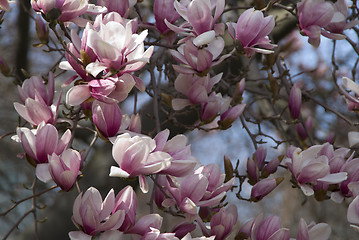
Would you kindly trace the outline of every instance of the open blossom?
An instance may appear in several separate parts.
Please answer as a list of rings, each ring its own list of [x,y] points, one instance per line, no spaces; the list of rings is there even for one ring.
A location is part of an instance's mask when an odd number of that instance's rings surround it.
[[[125,74],[120,77],[111,77],[104,79],[96,79],[92,80],[86,84],[77,85],[73,87],[67,92],[66,96],[66,100],[67,104],[74,106],[78,105],[82,103],[91,97],[105,103],[111,104],[120,102],[126,99],[129,93],[135,84],[134,78],[129,74]]]
[[[86,12],[88,8],[88,0],[63,0],[59,1],[47,0],[31,0],[32,7],[35,11],[43,13],[47,17],[49,21],[52,20],[59,20],[63,22],[71,21],[77,18]]]
[[[55,123],[57,115],[57,110],[60,103],[61,95],[54,101],[54,77],[52,73],[49,73],[48,80],[48,84],[47,89],[44,83],[41,76],[34,76],[30,78],[25,80],[22,87],[18,87],[18,91],[20,98],[24,105],[16,102],[14,104],[15,109],[19,115],[31,124],[35,126],[39,125],[41,122],[50,123]]]
[[[267,49],[273,49],[276,45],[270,43],[270,41],[267,35],[272,31],[275,25],[274,17],[270,16],[264,17],[262,12],[251,8],[242,13],[238,19],[237,23],[227,23],[228,27],[228,32],[232,38],[239,41],[243,50],[247,57],[253,56],[255,52],[266,54],[274,53],[272,51]],[[258,46],[262,48],[258,48]]]
[[[330,2],[323,0],[304,0],[297,4],[299,23],[301,29],[303,33],[309,37],[308,42],[315,47],[318,47],[320,43],[320,36],[322,32],[322,28],[328,25],[332,21],[334,14],[334,10],[333,6]]]
[[[304,219],[301,218],[298,227],[297,240],[325,240],[329,239],[331,232],[331,228],[328,224],[324,223],[320,223],[316,224],[313,222],[308,225],[307,224]]]
[[[117,21],[111,21],[105,22],[103,21],[99,23],[100,28],[89,28],[87,32],[86,41],[86,46],[93,51],[97,58],[95,62],[89,63],[86,67],[86,71],[96,77],[102,71],[110,72],[109,71],[115,72],[121,75],[125,73],[130,73],[141,69],[149,60],[154,49],[153,46],[149,47],[145,52],[144,45],[144,41],[148,33],[147,29],[139,34],[133,33],[133,25],[131,20],[124,25]]]
[[[303,151],[298,148],[293,151],[290,155],[288,160],[286,163],[289,169],[292,173],[294,179],[302,190],[305,195],[309,196],[314,194],[314,191],[310,185],[314,186],[318,184],[320,186],[328,184],[335,184],[340,183],[347,179],[347,173],[342,171],[331,172],[330,160],[331,158],[327,151],[322,151],[329,144],[327,143],[323,145],[315,145]]]
[[[161,174],[167,174],[173,176],[180,177],[185,176],[193,172],[194,167],[199,163],[196,160],[191,154],[190,145],[187,145],[188,141],[187,137],[181,134],[175,136],[169,140],[168,139],[170,133],[168,129],[167,129],[160,132],[156,135],[154,139],[156,142],[156,147],[155,151],[160,151],[168,153],[172,157],[172,161],[170,167],[159,172]]]
[[[116,202],[114,191],[115,190],[111,189],[104,200],[102,200],[101,194],[96,188],[90,187],[84,194],[80,193],[76,199],[73,206],[73,214],[72,219],[74,223],[81,231],[73,231],[69,233],[70,239],[86,239],[90,240],[92,235],[94,236],[101,232],[105,231],[116,230],[122,225],[125,215],[125,211],[119,210],[114,209]],[[75,237],[82,234],[83,238],[77,238]]]
[[[221,208],[219,212],[217,213],[211,218],[210,225],[211,226],[210,235],[214,235],[216,236],[215,240],[225,240],[226,238],[232,231],[237,222],[238,216],[238,211],[236,206],[234,205],[229,205],[229,206],[225,208]]]
[[[144,175],[157,173],[169,167],[173,158],[167,153],[159,151],[154,151],[156,147],[156,141],[146,136],[136,136],[132,137],[127,133],[119,135],[114,142],[112,152],[113,157],[119,167],[112,166],[110,172],[110,176],[128,178],[140,176],[139,177],[140,186],[142,191],[147,192],[148,190],[148,184]]]
[[[242,237],[243,234],[243,239],[256,240],[265,240],[270,239],[285,240],[289,240],[290,236],[289,229],[285,228],[282,228],[281,223],[281,219],[277,216],[271,216],[263,219],[263,214],[259,214],[255,219],[249,221],[240,229],[239,233]]]
[[[59,141],[58,138],[58,131],[54,126],[50,124],[46,124],[43,122],[38,126],[36,130],[31,130],[27,128],[23,127],[17,129],[17,135],[26,154],[30,157],[33,164],[35,165],[48,162],[48,156],[54,154],[60,155],[66,148],[71,138],[71,131],[67,130],[63,135]]]

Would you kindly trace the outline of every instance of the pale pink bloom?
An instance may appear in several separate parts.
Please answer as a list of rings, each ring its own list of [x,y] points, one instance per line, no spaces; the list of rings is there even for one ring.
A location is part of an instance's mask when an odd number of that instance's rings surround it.
[[[0,0],[0,10],[3,11],[10,11],[9,1],[7,0]]]
[[[80,173],[81,161],[81,156],[79,152],[75,150],[71,149],[67,149],[61,153],[61,156],[54,153],[49,157],[49,163],[38,164],[36,170],[36,174],[39,179],[44,182],[49,182],[47,181],[53,180],[62,190],[66,191],[70,191],[77,179],[78,174]]]
[[[131,75],[126,73],[120,77],[109,77],[105,79],[95,79],[91,81],[84,85],[77,85],[73,87],[67,92],[66,97],[66,103],[73,106],[79,105],[91,97],[95,98],[99,101],[110,104],[120,102],[126,99],[129,93],[135,85],[135,80]]]
[[[218,240],[225,240],[228,235],[232,232],[234,226],[236,225],[238,217],[238,211],[236,206],[232,204],[227,207],[226,208],[222,207],[219,212],[214,215],[211,219],[210,224],[211,229],[210,230],[210,235],[216,235],[215,239]]]
[[[320,43],[320,36],[322,32],[322,28],[328,25],[332,21],[334,14],[334,10],[333,6],[330,2],[323,0],[304,0],[297,4],[299,23],[300,27],[303,33],[309,37],[308,42],[315,47],[318,47]]]
[[[304,219],[301,218],[298,227],[298,231],[296,239],[299,240],[325,240],[329,239],[331,232],[331,228],[328,224],[324,223],[320,223],[316,224],[313,222],[308,225],[307,224]]]
[[[120,128],[121,132],[126,132],[126,128],[130,133],[141,133],[141,118],[138,112],[137,114],[133,114],[130,118],[127,114],[123,115],[121,127]]]
[[[144,41],[148,33],[147,29],[139,34],[133,33],[133,25],[131,21],[126,23],[125,25],[116,21],[111,21],[105,22],[103,21],[99,25],[102,27],[98,28],[90,28],[87,33],[86,44],[95,53],[97,60],[88,64],[86,67],[86,71],[94,76],[94,77],[103,71],[108,72],[115,72],[121,75],[125,73],[130,73],[141,69],[149,60],[154,49],[153,46],[149,47],[145,52],[144,45]]]
[[[143,236],[150,232],[151,232],[151,228],[158,229],[162,228],[161,227],[163,218],[158,214],[149,214],[140,218],[133,227],[126,232],[127,233],[137,234]]]
[[[264,17],[262,12],[251,8],[242,13],[238,19],[237,23],[227,23],[228,27],[228,32],[232,38],[239,41],[241,45],[240,47],[243,48],[244,53],[249,57],[253,56],[255,52],[266,54],[274,53],[273,51],[267,49],[273,49],[277,45],[271,44],[267,35],[272,31],[275,25],[275,21],[273,16]],[[262,47],[257,49],[257,46]]]
[[[290,113],[293,119],[297,119],[299,117],[300,113],[302,100],[302,95],[301,90],[295,83],[292,87],[290,92],[288,105]]]
[[[96,100],[96,101],[93,102],[92,107],[92,118],[94,123],[96,127],[101,133],[105,138],[107,138],[115,136],[120,128],[121,125],[122,115],[120,108],[117,103],[107,104]]]
[[[37,126],[37,130],[31,130],[27,128],[23,127],[17,129],[17,135],[25,152],[34,162],[34,164],[48,163],[48,156],[54,154],[60,155],[66,148],[71,138],[71,131],[67,130],[58,142],[58,131],[53,125],[49,124],[44,124],[44,122]]]
[[[127,133],[117,136],[113,145],[112,154],[114,159],[119,167],[112,166],[110,172],[110,176],[128,178],[139,176],[139,178],[141,191],[148,192],[148,184],[144,175],[157,173],[169,167],[173,158],[167,153],[159,151],[154,152],[156,145],[156,141],[146,136],[136,136],[132,137]]]
[[[270,239],[285,240],[289,240],[290,236],[289,229],[285,228],[282,228],[280,219],[278,216],[274,216],[268,217],[263,219],[263,214],[259,214],[255,219],[249,221],[240,229],[239,233],[245,234],[249,240],[265,240]]]
[[[352,202],[349,205],[347,212],[347,218],[348,222],[352,223],[352,225],[349,225],[352,227],[357,231],[359,232],[359,196],[356,196]]]
[[[151,231],[146,233],[146,234],[142,236],[141,240],[178,240],[178,239],[175,235],[175,233],[161,233],[160,230],[151,227],[150,229]]]
[[[57,20],[64,22],[68,22],[73,20],[77,18],[86,12],[88,8],[88,0],[31,0],[31,4],[33,9],[38,12],[43,13],[46,17],[48,21],[52,21]]]
[[[223,23],[215,24],[223,12],[225,5],[225,1],[223,0],[214,1],[206,0],[197,0],[189,1],[183,0],[179,2],[174,0],[174,6],[176,10],[181,16],[185,21],[185,22],[178,27],[174,25],[169,21],[165,20],[166,25],[173,31],[177,33],[193,36],[198,36],[204,33],[215,30],[216,35],[221,34]],[[214,16],[212,16],[212,10],[215,8]]]
[[[215,236],[207,237],[203,236],[201,237],[191,238],[193,237],[189,234],[191,233],[189,233],[182,238],[180,239],[183,240],[214,240],[215,238]]]
[[[223,74],[221,73],[211,78],[210,78],[209,74],[203,77],[196,75],[179,74],[175,81],[175,89],[179,92],[185,95],[189,99],[178,99],[176,98],[172,100],[172,106],[175,110],[179,110],[191,104],[195,105],[200,104],[207,102],[208,98],[208,94],[211,92],[214,85],[219,82]]]
[[[211,41],[204,47],[197,46],[190,40],[188,40],[177,49],[177,51],[173,50],[170,50],[171,55],[180,63],[184,65],[173,65],[174,71],[184,74],[207,74],[208,70],[212,67],[217,65],[222,62],[226,58],[231,54],[224,55],[218,59],[217,59],[221,53],[224,47],[224,40],[220,37],[218,37]]]
[[[353,20],[349,22],[347,22],[347,17],[349,14],[348,6],[347,5],[346,0],[338,0],[333,4],[334,10],[334,15],[331,21],[328,25],[325,26],[325,29],[331,33],[339,35],[340,34],[345,30],[353,27],[358,24],[359,24],[359,20]],[[322,35],[326,36],[323,32]]]
[[[122,224],[119,228],[119,230],[125,232],[135,225],[136,219],[137,199],[136,194],[132,187],[131,186],[127,186],[121,190],[117,195],[115,200],[115,204],[113,208],[113,211],[123,210],[125,212],[125,216]]]
[[[97,3],[98,4],[107,8],[108,12],[115,12],[119,13],[122,17],[126,18],[128,17],[130,8],[134,6],[135,5],[137,1],[133,0],[98,0]]]
[[[37,95],[41,97],[46,104],[46,105],[50,106],[52,105],[55,91],[54,88],[54,76],[52,72],[49,72],[47,86],[47,88],[41,76],[33,76],[30,78],[25,80],[21,87],[19,86],[17,87],[19,96],[23,104],[26,100],[28,98],[35,99]]]
[[[264,179],[256,183],[253,187],[251,191],[251,200],[255,202],[260,200],[273,191],[283,180],[283,178],[277,178],[275,179]]]
[[[172,176],[181,177],[185,176],[193,172],[194,168],[198,163],[194,157],[192,157],[191,152],[190,145],[188,145],[188,141],[187,137],[181,134],[175,136],[169,140],[168,139],[170,133],[171,132],[167,129],[160,132],[156,135],[154,139],[156,142],[156,149],[153,151],[160,151],[168,153],[173,159],[170,167],[159,172],[161,174],[167,174]]]
[[[290,157],[286,163],[289,169],[292,173],[294,179],[302,190],[305,195],[309,196],[314,194],[314,191],[311,186],[315,186],[317,184],[335,184],[340,183],[347,179],[347,172],[337,172],[331,173],[330,168],[329,162],[330,156],[327,156],[325,152],[320,151],[329,143],[327,143],[323,145],[315,145],[309,148],[304,151],[298,148],[292,153]]]
[[[167,34],[170,30],[165,23],[165,19],[170,23],[172,24],[177,21],[177,19],[181,16],[175,11],[174,4],[174,0],[155,0],[153,10],[156,22],[156,26],[159,31],[164,34]]]
[[[125,216],[125,211],[119,210],[114,209],[116,202],[114,191],[115,190],[111,189],[103,201],[99,191],[95,187],[90,187],[84,194],[80,193],[76,199],[73,206],[73,214],[72,218],[73,222],[81,231],[73,231],[69,233],[70,239],[82,239],[80,238],[74,238],[75,236],[80,234],[84,236],[94,236],[101,232],[105,231],[114,230],[118,229],[122,224]]]

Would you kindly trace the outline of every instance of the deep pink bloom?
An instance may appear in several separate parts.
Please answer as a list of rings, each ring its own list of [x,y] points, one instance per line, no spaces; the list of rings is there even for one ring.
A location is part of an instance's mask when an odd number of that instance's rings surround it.
[[[170,30],[165,23],[165,19],[170,23],[172,24],[177,21],[177,19],[181,16],[175,11],[174,4],[174,0],[155,0],[154,3],[154,8],[153,10],[156,22],[156,26],[159,31],[164,34],[165,34],[172,30]]]
[[[125,214],[124,220],[119,230],[125,232],[135,225],[136,220],[136,216],[137,202],[136,194],[131,186],[126,186],[125,188],[120,191],[117,195],[115,200],[114,211],[122,210],[126,213]]]
[[[136,136],[132,137],[127,133],[117,136],[113,145],[112,154],[114,159],[119,167],[112,166],[110,172],[110,176],[128,178],[135,177],[139,176],[140,186],[143,192],[148,192],[148,185],[145,177],[143,176],[150,174],[157,173],[169,167],[173,158],[167,153],[159,151],[153,152],[156,147],[156,141],[148,137],[143,136]]]
[[[133,7],[136,3],[136,1],[132,0],[98,0],[97,3],[101,6],[103,6],[107,8],[108,10],[108,12],[115,12],[119,13],[122,17],[126,18],[127,17],[129,13],[130,7]]]
[[[210,235],[214,235],[216,236],[215,240],[225,240],[228,235],[232,232],[234,226],[236,225],[238,217],[238,211],[236,206],[232,204],[225,208],[223,206],[218,213],[217,213],[211,218],[210,225],[211,226]]]
[[[96,127],[101,133],[103,136],[107,138],[115,136],[120,128],[121,125],[122,115],[120,108],[117,103],[110,104],[99,102],[101,101],[94,101],[92,107],[92,118],[94,123]]]
[[[45,124],[43,123],[38,126],[36,130],[31,130],[25,127],[17,129],[17,134],[25,152],[35,162],[34,164],[44,163],[48,163],[48,156],[54,154],[60,155],[66,148],[71,138],[71,131],[67,130],[58,142],[58,131],[54,126],[50,124]]]
[[[227,23],[228,27],[228,32],[232,38],[239,41],[247,57],[253,56],[255,52],[266,54],[274,53],[272,51],[266,49],[273,49],[276,45],[270,43],[270,41],[267,35],[272,31],[275,25],[274,17],[270,16],[264,17],[262,12],[251,8],[242,13],[238,19],[237,23]],[[257,46],[262,47],[257,49]]]
[[[262,199],[276,188],[283,180],[283,178],[277,178],[275,179],[264,179],[256,183],[253,187],[251,191],[251,200],[256,202]]]
[[[114,191],[115,190],[111,189],[104,200],[102,200],[101,194],[96,188],[90,187],[84,194],[80,193],[76,199],[73,206],[73,214],[72,219],[75,225],[85,233],[82,235],[94,236],[103,231],[115,230],[119,228],[122,224],[125,216],[125,211],[119,210],[114,209],[116,202]],[[77,230],[69,233],[69,237],[70,236],[78,234]]]
[[[333,6],[330,2],[323,0],[304,0],[297,4],[299,23],[300,27],[303,33],[309,37],[308,42],[314,46],[314,47],[318,47],[320,43],[320,36],[322,31],[321,29],[326,26],[330,23],[334,15],[334,10]]]
[[[247,237],[248,239],[253,240],[265,240],[270,239],[285,240],[289,240],[290,236],[289,229],[285,228],[282,228],[280,219],[278,216],[274,216],[268,217],[263,219],[263,214],[259,214],[255,219],[249,221],[240,229],[239,233],[244,233]]]

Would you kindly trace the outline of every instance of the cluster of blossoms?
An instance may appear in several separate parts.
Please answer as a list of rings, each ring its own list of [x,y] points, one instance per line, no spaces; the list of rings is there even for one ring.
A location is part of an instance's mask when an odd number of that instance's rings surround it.
[[[112,189],[103,200],[99,191],[93,187],[78,195],[74,203],[72,220],[79,230],[70,232],[69,237],[74,240],[107,239],[121,239],[124,234],[130,234],[143,239],[209,239],[224,240],[231,234],[240,239],[290,239],[289,229],[283,228],[279,217],[275,216],[265,218],[261,215],[243,225],[238,232],[238,208],[232,204],[227,205],[226,194],[235,187],[235,174],[225,175],[216,164],[203,165],[192,156],[186,135],[177,135],[171,138],[169,129],[160,131],[153,137],[142,134],[140,114],[123,115],[119,104],[127,99],[134,87],[144,93],[147,87],[137,73],[145,68],[155,50],[154,46],[145,47],[145,41],[149,34],[148,30],[143,30],[144,23],[136,19],[128,19],[132,8],[137,2],[132,0],[98,0],[97,5],[89,4],[87,0],[31,0],[32,8],[46,20],[54,32],[58,23],[64,32],[72,24],[77,26],[64,34],[70,41],[64,45],[66,61],[61,62],[59,66],[62,70],[76,72],[63,85],[72,85],[66,94],[65,103],[61,103],[62,90],[55,96],[55,77],[51,71],[46,78],[33,76],[25,80],[18,90],[21,103],[14,103],[15,110],[32,128],[19,127],[14,138],[22,144],[27,161],[34,166],[37,178],[44,182],[54,181],[63,191],[69,191],[75,186],[82,169],[86,166],[85,159],[88,152],[81,153],[72,146],[74,136],[70,129],[66,129],[59,140],[60,123],[68,123],[72,129],[77,129],[79,120],[88,119],[93,123],[94,132],[107,142],[112,142],[112,156],[116,164],[109,169],[109,176],[129,179],[138,178],[139,186],[144,194],[150,191],[149,177],[153,180],[153,200],[159,209],[181,216],[185,219],[166,233],[161,232],[162,218],[159,214],[148,214],[136,220],[137,202],[136,193],[129,185],[116,194]],[[175,73],[174,87],[178,93],[171,100],[171,111],[181,111],[185,109],[195,109],[200,117],[193,128],[219,129],[226,130],[242,115],[246,107],[242,97],[245,87],[245,78],[237,82],[234,94],[223,96],[216,88],[225,73],[214,73],[212,68],[229,59],[235,51],[250,58],[257,54],[272,54],[277,45],[272,43],[269,36],[275,26],[275,18],[253,8],[245,10],[235,23],[230,22],[226,24],[219,22],[225,9],[225,1],[195,0],[154,0],[154,18],[156,22],[151,26],[170,44],[178,44],[168,52],[177,63],[172,66]],[[252,157],[248,158],[245,178],[251,187],[250,201],[257,202],[269,194],[283,181],[283,177],[272,177],[279,166],[287,167],[292,174],[293,183],[307,196],[314,195],[319,200],[330,198],[339,203],[345,198],[355,198],[348,208],[348,221],[359,226],[359,158],[355,158],[353,153],[349,156],[350,149],[344,148],[335,149],[330,143],[312,146],[305,150],[294,147],[288,148],[285,160],[278,157],[266,162],[267,152],[263,147],[258,147]],[[332,39],[344,39],[343,31],[355,25],[358,21],[347,22],[348,8],[344,0],[339,0],[334,4],[320,0],[304,0],[297,5],[299,26],[312,45],[319,46],[321,34]],[[297,239],[328,239],[331,228],[325,224],[308,224],[301,218],[298,228]],[[288,108],[293,121],[300,119],[302,96],[300,87],[295,83],[288,92]],[[354,97],[342,88],[343,93],[355,108],[358,104],[359,86],[347,78],[343,78],[344,87],[354,92]],[[37,18],[37,33],[42,43],[48,44],[49,30],[41,19]],[[310,128],[311,122],[309,117],[307,123],[296,122],[296,129],[303,141],[307,138],[305,127]],[[226,26],[235,46],[230,53],[225,47],[224,37]],[[70,111],[78,111],[69,119],[61,118],[58,110],[62,104]],[[198,225],[204,237],[192,238],[190,234]],[[0,10],[9,10],[8,1],[0,1]],[[97,14],[93,22],[81,17],[85,14]]]

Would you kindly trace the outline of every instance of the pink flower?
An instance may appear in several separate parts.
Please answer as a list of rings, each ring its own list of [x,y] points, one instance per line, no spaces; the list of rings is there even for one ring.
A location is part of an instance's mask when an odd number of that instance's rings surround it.
[[[232,232],[234,226],[236,225],[238,217],[238,211],[236,206],[234,205],[230,205],[226,208],[222,207],[218,213],[217,213],[211,218],[210,225],[211,226],[210,235],[214,235],[216,236],[215,240],[225,240],[228,235]]]
[[[132,8],[136,3],[136,1],[132,0],[98,0],[97,4],[98,3],[101,6],[103,6],[107,8],[108,10],[108,12],[115,12],[119,13],[122,17],[127,18],[131,6]]]
[[[31,2],[32,7],[35,11],[43,13],[46,17],[48,21],[61,20],[59,21],[66,22],[71,21],[77,18],[86,12],[88,8],[88,0],[33,0]]]
[[[79,152],[75,150],[71,149],[67,149],[59,155],[54,152],[49,158],[49,163],[40,164],[37,166],[36,173],[37,176],[41,181],[46,182],[53,180],[61,189],[65,191],[69,191],[73,186],[76,181],[80,169],[81,163],[81,156]]]
[[[324,223],[314,224],[316,223],[312,222],[308,226],[304,219],[301,218],[298,227],[297,240],[305,240],[318,239],[325,240],[329,239],[331,233],[331,229],[329,225]]]
[[[161,151],[169,154],[172,158],[171,166],[170,167],[159,172],[161,174],[167,174],[172,176],[181,177],[185,176],[193,172],[193,170],[197,163],[198,163],[194,157],[192,157],[191,152],[190,145],[187,145],[188,143],[187,137],[183,135],[175,135],[172,139],[168,140],[169,135],[170,133],[168,129],[167,129],[158,133],[154,139],[156,142],[156,147],[155,151]]]
[[[73,214],[72,219],[74,223],[83,233],[80,233],[85,236],[94,236],[103,231],[115,230],[119,228],[122,224],[126,213],[122,210],[118,210],[114,209],[116,203],[114,191],[113,189],[110,190],[106,197],[103,201],[100,193],[96,188],[90,187],[84,194],[80,193],[76,199],[73,206]],[[68,234],[73,239],[75,239],[74,236],[78,235],[79,231],[73,231]],[[91,237],[87,238],[91,240]]]
[[[115,136],[120,128],[121,125],[122,115],[120,108],[117,103],[109,104],[103,103],[98,101],[94,101],[92,107],[92,118],[94,123],[96,127],[101,133],[105,138],[107,138]]]
[[[99,101],[110,104],[115,103],[121,102],[127,98],[128,94],[132,89],[135,84],[134,78],[129,74],[125,74],[120,77],[111,77],[104,79],[95,79],[91,81],[84,85],[77,85],[73,87],[67,92],[66,96],[66,100],[67,104],[74,106],[78,105],[82,103],[91,97],[95,98]]]
[[[290,236],[289,229],[283,228],[282,229],[280,217],[276,216],[273,216],[263,219],[263,214],[259,214],[256,218],[252,220],[247,222],[240,230],[239,233],[241,233],[245,234],[247,239],[252,240],[265,240],[270,239],[285,240],[289,240]]]
[[[136,194],[131,186],[127,186],[121,190],[117,195],[115,200],[114,211],[122,210],[126,213],[125,214],[124,220],[122,224],[119,228],[119,230],[125,232],[135,225],[136,220],[136,216],[137,202]]]
[[[304,0],[297,4],[299,23],[300,27],[303,33],[309,37],[308,42],[315,47],[318,47],[320,43],[320,37],[322,30],[320,29],[326,26],[331,22],[334,15],[334,9],[332,4],[326,1],[322,0]]]
[[[31,162],[35,165],[42,163],[48,163],[48,156],[54,154],[60,155],[66,148],[71,138],[71,131],[67,130],[58,142],[58,131],[54,126],[50,124],[45,124],[43,123],[38,126],[36,130],[31,131],[30,129],[26,128],[17,128],[17,135],[26,154],[31,158]]]
[[[0,10],[5,11],[10,11],[10,8],[8,0],[0,0]]]
[[[255,202],[260,200],[273,191],[283,180],[283,178],[277,178],[275,179],[264,179],[256,183],[253,187],[251,191],[251,200]]]
[[[300,113],[301,106],[302,100],[302,94],[300,88],[295,84],[294,84],[291,89],[289,97],[289,101],[288,105],[290,112],[291,115],[293,119],[297,119],[299,117]]]
[[[100,28],[88,28],[86,39],[86,46],[93,51],[97,58],[95,62],[89,63],[86,67],[86,71],[95,77],[103,71],[108,72],[114,72],[121,75],[125,73],[130,73],[141,69],[149,60],[153,51],[153,46],[150,47],[144,52],[144,41],[148,33],[147,29],[139,34],[133,33],[133,21],[128,22],[124,25],[114,19],[111,21],[106,22],[99,17]]]
[[[237,23],[227,23],[230,36],[234,39],[239,41],[243,50],[247,57],[253,56],[255,52],[266,54],[274,53],[272,51],[266,49],[273,49],[277,45],[271,44],[267,35],[272,31],[275,25],[274,17],[270,16],[264,17],[262,12],[251,8],[242,13],[238,19]],[[259,46],[263,48],[257,48],[256,46]]]
[[[169,167],[173,158],[167,153],[159,151],[153,152],[156,147],[156,141],[148,137],[143,136],[136,136],[132,137],[127,133],[117,136],[113,145],[112,154],[114,159],[119,167],[112,166],[110,172],[110,176],[128,178],[136,177],[139,176],[140,185],[141,191],[148,192],[148,187],[146,179],[144,176],[150,174],[157,173]]]
[[[238,119],[240,115],[241,115],[245,108],[246,104],[239,104],[232,107],[228,109],[228,110],[221,114],[220,119],[220,120],[218,123],[221,129],[226,129],[230,128],[233,122]]]
[[[153,10],[156,22],[156,26],[159,31],[164,34],[168,33],[170,30],[165,23],[165,19],[170,23],[172,24],[177,21],[177,19],[181,16],[175,11],[174,6],[174,0],[155,0],[154,4],[154,8]]]

